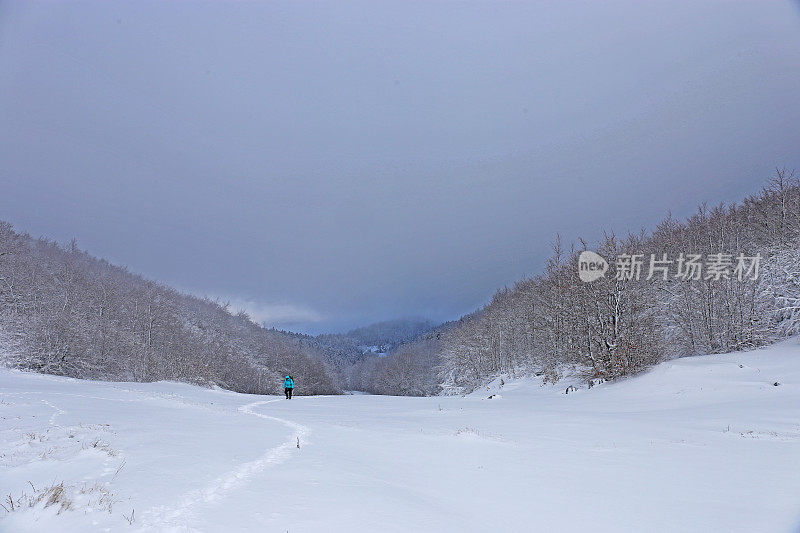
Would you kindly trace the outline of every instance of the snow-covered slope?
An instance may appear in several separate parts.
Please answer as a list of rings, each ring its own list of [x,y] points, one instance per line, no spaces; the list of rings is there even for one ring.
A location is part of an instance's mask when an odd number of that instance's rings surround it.
[[[364,396],[298,397],[290,401],[168,383],[142,384],[89,382],[0,370],[0,492],[8,509],[10,494],[17,510],[0,512],[0,531],[355,531],[796,531],[800,523],[800,344],[794,340],[761,351],[691,358],[665,363],[639,377],[565,395],[563,387],[542,387],[531,381],[516,381],[466,397],[412,398]]]

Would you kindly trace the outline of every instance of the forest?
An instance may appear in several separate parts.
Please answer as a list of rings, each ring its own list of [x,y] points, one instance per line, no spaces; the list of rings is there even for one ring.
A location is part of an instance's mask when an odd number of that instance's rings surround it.
[[[276,393],[283,374],[291,372],[300,384],[300,394],[333,394],[348,390],[411,396],[466,393],[500,375],[537,375],[554,382],[566,371],[578,371],[589,383],[634,374],[668,358],[754,349],[800,331],[800,184],[794,172],[779,168],[761,191],[734,205],[700,206],[696,213],[682,222],[669,216],[652,230],[621,236],[608,232],[600,243],[580,242],[567,246],[557,237],[543,272],[498,291],[486,306],[456,321],[436,327],[424,320],[384,322],[343,334],[311,336],[265,328],[221,302],[184,294],[82,251],[74,240],[66,245],[16,232],[10,223],[0,221],[0,356],[4,365],[45,373],[92,379],[140,381],[175,380],[253,393]],[[578,275],[580,253],[590,249],[609,261],[609,272],[593,282],[583,282]],[[681,277],[690,257],[726,259],[725,269]],[[619,271],[631,257],[641,257],[643,274],[635,277]],[[736,257],[760,258],[747,273],[737,272]],[[656,276],[645,275],[651,260],[663,266]]]
[[[75,240],[66,245],[16,232],[9,222],[0,222],[0,357],[6,366],[51,374],[81,378],[140,382],[174,380],[252,393],[273,393],[278,391],[284,374],[290,372],[303,384],[302,394],[331,394],[341,392],[319,350],[288,335],[258,326],[244,312],[234,313],[223,303],[188,295],[144,278],[80,250]]]
[[[557,381],[564,371],[577,371],[592,383],[637,373],[667,358],[755,349],[800,332],[800,184],[794,171],[778,168],[761,191],[734,205],[700,206],[696,213],[683,222],[668,216],[651,231],[625,235],[606,233],[601,242],[591,244],[584,241],[566,247],[558,237],[543,272],[498,291],[485,307],[430,334],[424,340],[406,344],[385,358],[361,363],[361,379],[373,393],[410,395],[468,392],[499,375],[538,375],[549,381]],[[677,261],[682,255],[730,259],[727,271],[700,274],[699,279],[679,277]],[[597,252],[611,263],[605,276],[588,284],[578,277],[578,255],[585,250]],[[638,255],[645,259],[639,280],[617,275],[617,264],[609,259]],[[736,258],[760,256],[757,275],[736,276]],[[650,256],[674,262],[668,274],[646,279]]]

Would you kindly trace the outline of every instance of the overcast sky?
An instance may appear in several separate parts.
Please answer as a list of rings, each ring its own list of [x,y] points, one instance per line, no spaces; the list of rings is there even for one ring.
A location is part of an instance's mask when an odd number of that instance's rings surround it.
[[[339,330],[381,319],[410,316],[449,320],[484,304],[496,289],[540,270],[554,236],[598,238],[604,228],[622,232],[652,226],[669,211],[678,216],[690,214],[700,202],[734,201],[759,189],[775,166],[800,167],[800,8],[792,1],[466,2],[112,2],[10,2],[0,1],[0,216],[21,230],[63,241],[76,237],[81,248],[189,292],[227,298],[268,324],[308,332]]]

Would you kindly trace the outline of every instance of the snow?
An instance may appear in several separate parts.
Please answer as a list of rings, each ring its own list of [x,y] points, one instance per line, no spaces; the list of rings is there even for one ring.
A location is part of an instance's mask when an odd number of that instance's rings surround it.
[[[754,352],[686,358],[661,364],[642,376],[564,394],[568,382],[546,387],[533,380],[507,380],[464,397],[403,398],[355,395],[283,398],[240,394],[173,383],[140,384],[92,382],[0,370],[0,494],[25,504],[9,514],[0,509],[0,531],[291,531],[549,531],[797,531],[800,523],[800,342],[793,340]],[[61,482],[70,508],[41,501],[30,508],[21,494],[31,496]]]

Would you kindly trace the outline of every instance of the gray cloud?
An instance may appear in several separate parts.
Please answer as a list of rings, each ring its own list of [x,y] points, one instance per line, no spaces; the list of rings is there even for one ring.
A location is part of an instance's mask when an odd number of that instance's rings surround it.
[[[93,253],[198,294],[230,294],[256,313],[305,331],[341,329],[373,320],[410,315],[451,319],[485,302],[496,288],[540,269],[554,234],[597,238],[603,229],[632,230],[651,225],[665,214],[686,215],[701,201],[732,201],[758,188],[775,165],[800,166],[800,20],[794,2],[338,2],[200,3],[114,2],[60,3],[2,2],[0,11],[0,216],[31,232],[65,240],[74,236]]]

